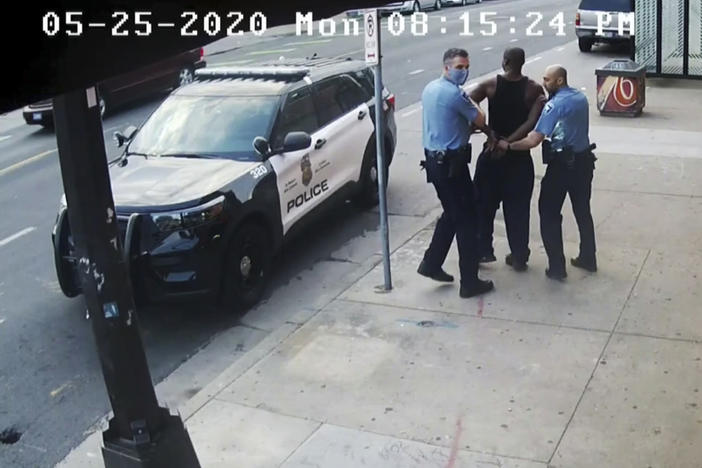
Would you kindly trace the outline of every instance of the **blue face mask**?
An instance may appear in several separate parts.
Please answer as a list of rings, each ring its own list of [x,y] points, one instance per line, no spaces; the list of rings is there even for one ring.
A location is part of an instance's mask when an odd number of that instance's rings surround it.
[[[462,86],[466,81],[469,75],[469,69],[461,69],[449,68],[447,78],[452,82],[458,85],[458,86]]]

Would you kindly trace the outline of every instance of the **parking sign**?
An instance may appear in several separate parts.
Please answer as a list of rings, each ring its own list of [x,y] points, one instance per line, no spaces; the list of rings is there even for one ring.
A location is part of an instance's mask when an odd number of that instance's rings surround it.
[[[365,32],[364,36],[365,44],[365,60],[368,65],[377,65],[379,62],[380,49],[379,51],[379,25],[377,9],[372,9],[364,11],[364,16]]]

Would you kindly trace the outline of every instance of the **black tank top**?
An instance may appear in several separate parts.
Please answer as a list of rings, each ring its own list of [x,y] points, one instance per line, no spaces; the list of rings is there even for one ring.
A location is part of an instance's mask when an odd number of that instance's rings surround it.
[[[499,135],[506,138],[510,135],[525,122],[527,121],[530,111],[525,102],[528,81],[528,77],[524,77],[518,81],[512,81],[506,80],[502,75],[497,75],[497,79],[495,95],[489,99],[489,127]]]

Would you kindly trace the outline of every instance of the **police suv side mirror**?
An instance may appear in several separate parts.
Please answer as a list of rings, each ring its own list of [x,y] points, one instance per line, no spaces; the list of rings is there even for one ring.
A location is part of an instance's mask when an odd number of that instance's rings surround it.
[[[271,151],[270,146],[268,142],[265,138],[258,136],[253,140],[253,146],[256,152],[265,160],[271,155]]]
[[[118,147],[122,147],[125,143],[133,138],[137,131],[137,127],[133,126],[128,126],[124,131],[124,133],[118,131],[114,133],[114,139],[117,143]]]
[[[309,148],[311,144],[311,137],[308,133],[299,131],[293,131],[295,132],[290,132],[285,136],[283,144],[283,152],[290,152],[297,151]]]

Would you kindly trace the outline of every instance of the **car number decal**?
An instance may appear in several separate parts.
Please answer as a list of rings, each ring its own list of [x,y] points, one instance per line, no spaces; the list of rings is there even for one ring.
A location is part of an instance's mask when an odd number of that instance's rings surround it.
[[[268,170],[265,165],[261,165],[256,167],[250,171],[251,176],[255,179],[257,179],[267,174]]]

